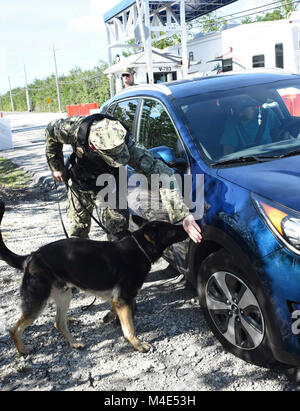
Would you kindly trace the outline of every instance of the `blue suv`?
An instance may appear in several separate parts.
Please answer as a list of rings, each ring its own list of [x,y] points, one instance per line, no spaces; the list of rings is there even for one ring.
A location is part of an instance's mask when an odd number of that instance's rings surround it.
[[[198,221],[203,231],[203,240],[200,245],[189,241],[173,246],[165,257],[176,266],[197,289],[202,308],[212,332],[228,351],[247,361],[261,366],[270,367],[281,364],[300,365],[300,82],[300,76],[278,72],[250,72],[187,80],[155,85],[131,87],[119,93],[102,106],[101,111],[117,118],[126,124],[137,141],[152,150],[154,156],[165,162],[181,175],[204,176],[204,195],[203,214]]]

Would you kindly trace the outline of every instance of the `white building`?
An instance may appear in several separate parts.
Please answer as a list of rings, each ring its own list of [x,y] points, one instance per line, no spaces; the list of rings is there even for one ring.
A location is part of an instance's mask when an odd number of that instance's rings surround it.
[[[270,21],[239,25],[220,32],[215,32],[204,35],[200,33],[192,40],[187,43],[187,49],[190,60],[197,64],[192,65],[189,70],[189,75],[193,76],[206,75],[211,73],[218,65],[225,71],[231,71],[240,70],[242,66],[248,69],[259,67],[272,68],[284,68],[285,70],[300,74],[300,14],[297,12],[293,12],[288,20],[284,20]],[[173,54],[181,55],[180,45],[167,48]]]

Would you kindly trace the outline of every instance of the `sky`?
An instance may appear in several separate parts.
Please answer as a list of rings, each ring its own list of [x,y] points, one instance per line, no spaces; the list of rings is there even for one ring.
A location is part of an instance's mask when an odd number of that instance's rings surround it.
[[[66,74],[76,66],[86,69],[92,68],[98,64],[100,60],[107,61],[107,43],[105,27],[102,15],[121,1],[119,0],[10,0],[0,0],[0,94],[5,94],[9,89],[8,76],[12,87],[24,87],[25,83],[24,65],[26,70],[28,85],[34,80],[46,78],[55,72],[53,49],[54,44],[56,55],[58,74]],[[220,9],[220,14],[225,15],[271,2],[271,0],[238,0],[233,4]]]

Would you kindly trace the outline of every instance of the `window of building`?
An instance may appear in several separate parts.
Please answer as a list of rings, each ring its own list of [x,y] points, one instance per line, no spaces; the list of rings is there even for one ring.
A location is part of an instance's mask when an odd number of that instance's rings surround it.
[[[283,44],[281,43],[275,45],[275,66],[278,68],[284,68],[284,64],[283,49]]]
[[[175,71],[171,72],[154,72],[153,74],[154,82],[155,84],[160,83],[177,80],[177,72]],[[149,83],[149,79],[148,74],[147,72],[147,83]]]
[[[233,67],[233,65],[232,58],[228,58],[230,59],[224,59],[222,62],[222,71],[225,72],[232,71]]]
[[[252,64],[253,68],[260,67],[265,67],[265,57],[262,53],[261,55],[257,55],[252,57]]]

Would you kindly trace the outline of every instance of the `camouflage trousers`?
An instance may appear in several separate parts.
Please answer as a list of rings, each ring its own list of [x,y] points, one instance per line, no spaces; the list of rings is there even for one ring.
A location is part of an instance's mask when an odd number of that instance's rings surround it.
[[[70,236],[84,238],[88,238],[91,226],[91,215],[96,207],[100,219],[105,228],[112,234],[107,236],[109,240],[115,240],[118,233],[129,229],[129,211],[128,208],[124,209],[104,207],[97,207],[97,195],[92,191],[82,190],[69,179],[68,200],[68,205],[67,214],[71,223]],[[161,200],[160,196],[151,199],[151,207],[147,206],[149,202],[148,196],[148,192],[143,193],[143,190],[138,190],[138,196],[133,193],[129,194],[128,199],[128,203],[133,212],[149,220],[162,220],[169,221],[169,213]],[[137,227],[130,227],[132,230]]]
[[[96,205],[96,201],[97,195],[92,191],[82,190],[70,180],[68,182],[69,187],[68,192],[68,199],[67,214],[71,224],[69,232],[70,236],[75,237],[88,238],[91,226],[91,215]],[[128,229],[129,219],[129,209],[122,210],[106,208],[97,209],[100,219],[105,228],[113,235]],[[109,236],[109,239],[114,239],[113,236]]]
[[[138,188],[130,192],[128,196],[128,203],[130,208],[133,212],[150,221],[157,220],[162,220],[169,221],[169,214],[166,207],[159,194],[154,196],[154,194],[150,195],[150,191]]]

